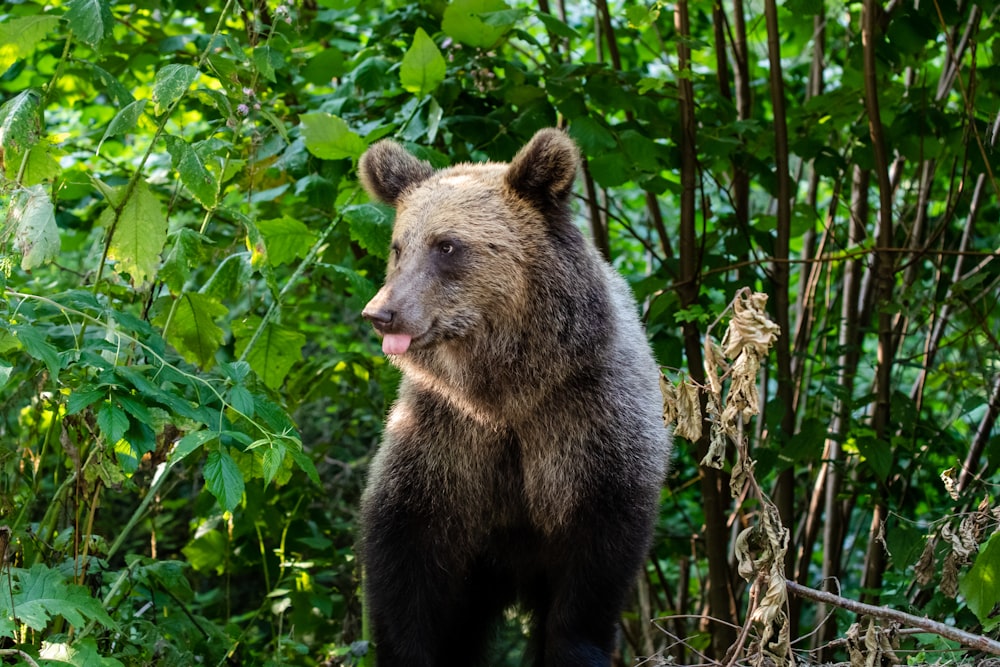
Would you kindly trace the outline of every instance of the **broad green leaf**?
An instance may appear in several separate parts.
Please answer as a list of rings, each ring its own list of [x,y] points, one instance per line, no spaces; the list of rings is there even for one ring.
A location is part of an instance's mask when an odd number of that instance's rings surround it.
[[[66,408],[66,414],[71,415],[75,414],[95,403],[108,395],[108,390],[103,388],[92,388],[80,387],[71,393],[67,399]]]
[[[288,372],[297,361],[301,359],[301,350],[305,342],[305,336],[297,331],[285,328],[270,321],[261,332],[246,358],[254,372],[260,377],[269,388],[276,389],[281,386]],[[241,356],[261,323],[260,318],[249,318],[231,323],[236,342],[236,355]]]
[[[243,384],[236,384],[230,390],[228,400],[232,407],[246,417],[252,418],[254,413],[254,403],[252,395],[248,389]]]
[[[25,58],[33,53],[38,43],[59,25],[60,17],[44,14],[42,15],[27,16],[5,19],[0,25],[0,75],[7,71],[17,60]]]
[[[598,157],[616,149],[617,143],[614,134],[602,123],[587,116],[582,116],[572,120],[569,129],[569,134],[578,144],[585,155],[589,157]]]
[[[116,443],[123,438],[130,424],[127,414],[113,401],[108,401],[103,404],[97,413],[97,423],[103,433],[110,443]]]
[[[272,267],[293,261],[297,257],[304,258],[316,241],[316,234],[310,230],[303,222],[286,217],[276,219],[259,221],[256,226],[263,237],[268,261]]]
[[[402,87],[406,90],[421,98],[433,91],[445,79],[446,69],[446,62],[435,43],[422,28],[417,28],[411,47],[403,56],[400,68],[400,79]]]
[[[181,293],[192,272],[192,267],[199,266],[203,258],[203,247],[211,243],[210,239],[194,230],[187,228],[181,228],[177,233],[165,256],[157,276],[166,283],[172,293],[177,294]],[[223,266],[235,256],[230,255],[223,262]]]
[[[274,480],[275,476],[280,469],[284,460],[286,452],[286,446],[280,441],[275,441],[263,450],[262,461],[263,475],[266,486]]]
[[[302,134],[308,151],[318,158],[334,160],[347,158],[356,159],[363,153],[366,147],[364,140],[350,129],[344,120],[328,113],[308,113],[300,116]]]
[[[124,667],[122,662],[112,657],[104,656],[93,638],[86,637],[81,639],[75,638],[70,642],[45,641],[39,653],[39,657],[46,661],[45,664],[66,664],[75,667]]]
[[[387,259],[391,241],[393,219],[391,209],[380,204],[368,203],[369,204],[353,205],[343,209],[343,215],[349,224],[351,239],[355,241],[363,248],[374,255],[382,259]]]
[[[160,255],[166,240],[167,222],[160,202],[145,183],[140,180],[123,206],[115,224],[115,211],[116,201],[111,201],[100,217],[100,224],[113,229],[108,258],[117,262],[116,271],[129,274],[137,287],[142,287],[155,275]]]
[[[215,571],[217,574],[221,574],[229,548],[226,543],[226,539],[222,532],[213,529],[205,531],[181,549],[187,561],[196,572],[208,572]]]
[[[61,572],[36,563],[29,571],[13,567],[14,588],[12,596],[8,590],[0,598],[0,615],[15,614],[21,623],[38,632],[46,629],[51,619],[60,616],[72,627],[82,629],[87,622],[93,620],[108,628],[115,629],[116,625],[99,602],[91,596],[85,587],[68,583]]]
[[[557,37],[572,39],[581,39],[581,35],[575,30],[564,22],[552,15],[538,10],[534,15],[541,21],[548,31]]]
[[[181,138],[166,134],[165,138],[168,150],[171,156],[173,166],[179,173],[183,184],[202,205],[208,208],[212,208],[217,204],[218,188],[217,178],[208,170],[206,164],[194,147]]]
[[[458,41],[471,46],[482,48],[488,48],[494,46],[513,24],[490,25],[481,18],[482,14],[505,11],[510,9],[503,0],[453,0],[445,10],[441,26],[444,32]]]
[[[857,438],[857,443],[858,449],[864,461],[876,475],[880,480],[885,481],[890,473],[892,464],[892,453],[889,443],[871,436],[862,436]]]
[[[1000,618],[992,617],[994,608],[1000,601],[1000,531],[994,533],[980,549],[971,568],[960,579],[959,588],[969,607],[984,626],[995,627],[1000,622]]]
[[[14,196],[7,223],[13,230],[15,247],[22,253],[21,268],[27,272],[57,258],[60,250],[60,236],[56,222],[54,208],[46,187],[40,184],[20,191]]]
[[[169,317],[169,327],[166,331],[166,340],[177,349],[185,359],[207,369],[213,364],[215,354],[222,344],[224,331],[214,322],[229,312],[227,308],[204,294],[187,292],[180,295],[172,308],[162,305],[170,302],[170,297],[163,297],[158,305],[160,309],[154,320],[155,324],[166,327]]]
[[[37,135],[36,128],[38,120],[36,114],[41,94],[35,89],[26,89],[0,106],[0,148],[6,151],[20,151],[37,142]]]
[[[112,33],[114,21],[109,4],[106,0],[69,0],[66,19],[74,33],[83,41],[92,46],[97,46]]]
[[[163,67],[155,74],[152,97],[155,105],[155,113],[160,114],[168,107],[183,96],[198,77],[199,72],[194,66],[182,64],[171,64]]]
[[[270,82],[276,81],[276,70],[282,66],[283,62],[281,54],[278,50],[268,46],[261,46],[254,49],[253,54],[253,60],[261,75]]]
[[[201,430],[189,433],[180,439],[170,455],[171,463],[177,463],[207,443],[219,438],[219,433],[212,430]]]
[[[19,325],[11,327],[11,329],[23,346],[26,352],[32,357],[45,363],[53,380],[57,380],[61,364],[61,360],[55,347],[48,343],[43,334],[36,328],[31,325]]]
[[[227,511],[233,511],[239,503],[245,490],[244,479],[236,463],[228,453],[220,450],[215,450],[208,455],[204,468],[204,474],[207,488],[217,499],[221,507]]]
[[[113,136],[129,132],[135,127],[145,108],[147,101],[146,99],[138,99],[128,104],[117,112],[109,124],[95,152],[99,153],[104,141]]]
[[[13,368],[11,364],[4,360],[0,360],[0,390],[6,385],[10,378]]]

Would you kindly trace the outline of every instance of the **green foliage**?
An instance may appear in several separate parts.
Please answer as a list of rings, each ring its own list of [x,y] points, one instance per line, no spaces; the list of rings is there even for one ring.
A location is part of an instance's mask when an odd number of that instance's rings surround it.
[[[746,6],[748,91],[737,96],[735,23],[691,2],[691,34],[678,34],[673,4],[612,2],[606,26],[593,5],[570,3],[559,17],[529,3],[482,0],[385,4],[362,1],[115,4],[100,0],[23,0],[0,12],[0,527],[11,531],[0,589],[0,636],[35,659],[79,665],[370,663],[353,548],[359,489],[397,379],[358,314],[381,280],[392,228],[393,210],[367,200],[353,174],[358,158],[372,142],[391,136],[437,167],[468,160],[507,160],[537,129],[561,123],[584,154],[579,213],[638,295],[659,360],[675,376],[738,288],[748,284],[776,296],[775,267],[789,265],[788,344],[795,382],[794,406],[775,398],[779,374],[773,359],[761,390],[766,410],[753,437],[762,487],[790,474],[790,512],[803,581],[816,584],[832,564],[845,594],[861,595],[869,546],[863,534],[877,505],[888,510],[881,601],[995,634],[997,539],[987,518],[971,542],[986,540],[968,565],[941,534],[997,483],[995,431],[998,285],[995,122],[997,35],[974,5],[894,5],[876,42],[881,118],[893,164],[893,250],[876,257],[878,191],[866,108],[859,6],[795,2],[778,9],[783,84],[794,185],[790,220],[778,216],[774,87],[768,76],[766,22]],[[710,507],[720,507],[724,534],[752,519],[755,507],[722,494],[706,503],[696,445],[681,442],[667,487],[650,570],[639,586],[644,605],[626,614],[627,657],[658,649],[666,636],[639,619],[680,615],[662,626],[708,652],[711,637],[685,618],[709,605],[709,551],[728,552],[728,545],[705,543]],[[893,318],[890,410],[885,433],[875,429],[879,312]],[[826,471],[835,478],[836,544],[804,542]],[[940,475],[969,457],[985,428],[971,483],[953,500]],[[691,82],[697,121],[690,131],[681,124],[682,82]],[[824,28],[821,86],[809,81],[818,24]],[[944,642],[909,634],[903,642],[914,651],[938,651]],[[894,269],[886,286],[870,270],[888,257]],[[519,655],[514,622],[501,639],[510,656]],[[818,622],[807,607],[796,618],[803,636]],[[788,231],[790,256],[776,258],[778,231]],[[693,176],[696,207],[687,209],[684,175]],[[687,145],[694,147],[693,173],[682,174]],[[962,47],[958,77],[950,78],[953,49]],[[697,273],[688,283],[680,275],[692,257]],[[690,48],[691,69],[683,68],[677,48]],[[695,658],[674,647],[677,662]]]

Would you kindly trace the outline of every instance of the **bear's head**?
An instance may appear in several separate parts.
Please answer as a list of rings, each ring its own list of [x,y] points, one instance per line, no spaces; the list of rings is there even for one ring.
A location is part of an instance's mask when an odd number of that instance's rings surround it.
[[[570,221],[569,200],[579,161],[577,146],[559,129],[540,130],[510,163],[463,164],[437,171],[391,140],[376,142],[360,159],[359,176],[369,195],[397,209],[385,284],[362,312],[383,337],[383,351],[392,356],[431,349],[449,341],[461,341],[465,350],[483,343],[495,349],[515,344],[530,319],[546,316],[538,311],[538,292],[545,292],[545,272],[553,270],[553,257],[562,246],[579,246],[583,239]]]

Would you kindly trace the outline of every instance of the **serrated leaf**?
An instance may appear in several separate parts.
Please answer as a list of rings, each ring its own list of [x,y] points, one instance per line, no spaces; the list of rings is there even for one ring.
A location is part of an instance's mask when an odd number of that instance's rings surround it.
[[[444,80],[446,72],[446,62],[437,46],[422,28],[417,28],[411,46],[403,56],[400,68],[400,81],[403,88],[421,98],[433,91]]]
[[[246,387],[238,384],[233,386],[230,390],[228,400],[230,404],[236,410],[248,418],[252,418],[254,413],[254,403],[252,395]]]
[[[163,261],[158,273],[159,278],[165,282],[173,294],[180,294],[191,275],[191,267],[200,265],[203,254],[203,246],[211,243],[211,239],[189,228],[182,228],[177,233],[172,244]],[[230,261],[228,257],[224,262]],[[217,277],[213,274],[213,280]]]
[[[278,219],[257,221],[257,228],[263,238],[268,262],[272,266],[289,263],[297,257],[304,258],[315,243],[317,236],[303,223],[288,217],[283,217]]]
[[[40,99],[40,93],[34,89],[26,89],[0,106],[0,148],[11,151],[20,151],[37,142],[36,124],[37,120],[37,109]]]
[[[74,391],[68,396],[66,407],[66,415],[75,415],[108,395],[108,391],[102,388],[90,389],[81,389]]]
[[[356,159],[365,151],[366,145],[363,139],[351,130],[343,119],[328,113],[309,113],[300,116],[302,135],[308,151],[318,158],[332,160],[349,158]]]
[[[183,64],[169,64],[157,71],[154,80],[152,98],[155,105],[155,113],[160,114],[168,107],[183,96],[198,77],[199,72],[194,66]]]
[[[301,350],[305,342],[305,336],[300,333],[269,322],[261,332],[246,358],[254,372],[259,376],[270,389],[277,389],[282,384],[288,372],[297,361],[301,359]],[[248,318],[231,324],[236,342],[236,355],[241,356],[260,324],[260,318]]]
[[[207,369],[214,363],[214,356],[222,344],[224,332],[214,321],[228,313],[227,308],[204,294],[196,293],[184,293],[178,296],[171,316],[169,307],[163,307],[154,319],[154,323],[165,327],[169,316],[169,328],[166,332],[166,340],[177,349],[185,359]]]
[[[995,607],[1000,601],[1000,531],[994,533],[980,549],[972,566],[960,579],[959,588],[969,607],[984,626],[990,623],[996,625],[996,618],[991,618]]]
[[[202,430],[189,433],[180,439],[170,455],[171,463],[176,463],[203,446],[209,442],[218,439],[220,433],[210,430]]]
[[[114,200],[102,214],[98,223],[113,228],[111,241],[108,252],[108,258],[117,262],[116,271],[130,275],[137,288],[143,286],[155,275],[160,253],[166,243],[167,222],[161,204],[144,181],[140,180],[122,207],[116,224]]]
[[[104,0],[69,0],[66,19],[74,33],[84,42],[95,47],[113,32],[114,21],[109,4]]]
[[[368,252],[382,259],[387,259],[392,235],[392,210],[380,204],[368,203],[369,204],[354,205],[344,208],[343,214],[349,225],[351,239],[355,241]]]
[[[45,14],[41,15],[8,18],[0,24],[0,75],[4,74],[17,60],[25,58],[33,53],[38,43],[47,37],[49,33],[59,25],[60,21],[59,17]]]
[[[285,457],[286,451],[284,444],[279,441],[274,441],[263,451],[262,460],[262,468],[265,485],[270,484],[281,467]]]
[[[276,77],[275,71],[282,65],[282,58],[279,51],[268,46],[261,46],[254,49],[253,54],[253,60],[261,75],[270,82],[276,82]]]
[[[61,361],[58,353],[54,347],[50,345],[39,330],[30,325],[18,325],[11,328],[29,356],[39,360],[45,363],[54,381],[58,380],[58,374],[61,367]]]
[[[510,9],[503,0],[453,0],[445,10],[441,26],[443,31],[456,40],[468,45],[481,48],[489,48],[496,44],[513,24],[489,25],[479,15],[495,12],[502,12]]]
[[[108,629],[116,629],[116,625],[99,601],[93,598],[85,587],[68,583],[61,572],[36,563],[29,571],[13,567],[14,589],[13,594],[0,595],[0,612],[3,616],[15,615],[21,623],[36,631],[44,631],[52,619],[60,615],[71,627],[80,628],[93,619]]]
[[[109,124],[95,152],[99,153],[104,141],[113,136],[130,132],[135,127],[145,108],[147,101],[144,97],[143,99],[135,100],[118,111]]]
[[[54,208],[46,188],[40,184],[19,191],[14,196],[7,223],[13,230],[15,248],[22,253],[21,268],[27,272],[58,257],[60,246],[60,236],[56,222]]]
[[[98,425],[105,436],[110,443],[116,443],[123,438],[130,424],[127,414],[112,401],[104,403],[98,411],[96,416]]]
[[[182,183],[202,205],[208,208],[212,208],[217,204],[218,186],[217,179],[208,169],[203,159],[192,146],[182,139],[171,135],[165,135],[167,149],[171,156],[173,165],[180,175]]]
[[[221,507],[227,511],[233,511],[239,503],[245,490],[245,485],[243,477],[236,463],[228,453],[217,449],[208,455],[204,468],[204,474],[207,488],[217,499]]]

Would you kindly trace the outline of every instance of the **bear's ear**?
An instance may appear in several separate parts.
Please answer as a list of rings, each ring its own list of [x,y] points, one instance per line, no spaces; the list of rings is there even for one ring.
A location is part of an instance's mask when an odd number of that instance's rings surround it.
[[[433,174],[433,168],[429,163],[420,160],[406,151],[402,146],[392,140],[382,140],[372,145],[359,159],[358,172],[362,184],[369,195],[391,206],[396,206],[399,199],[404,193]]]
[[[580,158],[576,145],[563,131],[553,128],[539,130],[530,141],[519,151],[510,164],[506,177],[507,184],[516,192],[543,208],[563,205],[571,193]]]

